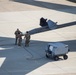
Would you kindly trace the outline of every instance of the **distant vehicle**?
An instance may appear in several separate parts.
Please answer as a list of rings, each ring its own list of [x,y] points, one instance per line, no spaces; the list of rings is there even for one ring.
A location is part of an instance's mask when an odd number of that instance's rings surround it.
[[[68,59],[68,56],[66,55],[69,51],[68,45],[58,42],[56,43],[48,43],[47,48],[48,49],[44,52],[46,52],[46,56],[47,58],[51,58],[55,60],[55,61],[59,60],[59,56],[63,56],[64,60]]]

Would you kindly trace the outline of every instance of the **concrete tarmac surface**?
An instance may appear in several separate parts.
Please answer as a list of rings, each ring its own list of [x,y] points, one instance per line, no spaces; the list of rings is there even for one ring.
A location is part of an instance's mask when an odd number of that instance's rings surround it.
[[[0,0],[0,75],[76,75],[76,3],[68,1],[69,0]],[[68,59],[67,60],[63,60],[62,56],[58,61],[55,61],[51,59],[47,59],[45,55],[46,54],[45,51],[46,47],[49,42],[61,42],[66,44],[69,46],[70,52],[66,55],[68,55]],[[15,45],[15,37],[14,33],[17,28],[18,28],[24,33],[27,31],[33,32],[33,34],[31,34],[31,39],[29,47],[25,47],[24,44],[24,37],[23,35],[22,45],[20,46]],[[56,29],[50,30],[43,28],[40,27],[39,22],[41,17],[47,18],[48,20],[50,19],[54,21],[55,22],[59,22],[57,23],[58,27]]]

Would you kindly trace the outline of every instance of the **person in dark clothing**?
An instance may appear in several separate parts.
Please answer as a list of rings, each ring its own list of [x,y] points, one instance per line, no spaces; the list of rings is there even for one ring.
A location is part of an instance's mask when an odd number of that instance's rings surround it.
[[[14,34],[15,34],[15,45],[17,45],[19,37],[19,36],[22,32],[18,29],[17,29]]]
[[[40,19],[40,26],[45,27],[43,26],[48,26],[48,23],[46,22],[47,20],[48,19],[44,19],[42,16]]]

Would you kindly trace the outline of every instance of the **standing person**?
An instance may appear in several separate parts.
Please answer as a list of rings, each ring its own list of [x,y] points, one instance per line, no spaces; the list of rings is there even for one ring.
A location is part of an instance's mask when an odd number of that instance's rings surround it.
[[[25,46],[29,46],[30,39],[30,35],[28,31],[27,31],[24,37],[26,39],[25,42]]]
[[[21,46],[22,40],[22,34],[20,34],[22,33],[18,34],[18,46]]]
[[[15,34],[15,45],[17,45],[18,39],[19,38],[18,35],[22,32],[18,29],[17,29],[14,34]]]

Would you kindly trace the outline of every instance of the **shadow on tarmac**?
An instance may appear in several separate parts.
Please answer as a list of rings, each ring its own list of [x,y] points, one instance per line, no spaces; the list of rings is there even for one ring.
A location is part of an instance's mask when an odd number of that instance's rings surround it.
[[[36,28],[29,31],[29,32],[31,35],[43,32],[48,31],[49,31],[51,30],[47,27],[39,27],[41,28]],[[76,25],[76,21],[72,22],[66,23],[65,24],[57,25],[57,26],[56,30],[57,29],[66,27]],[[54,30],[55,30],[55,29],[51,29]]]
[[[49,62],[55,62],[55,61],[48,59],[46,59],[45,54],[45,48],[49,42],[43,41],[31,40],[30,45],[29,47],[24,47],[24,42],[21,47],[20,47],[16,45],[14,45],[15,38],[14,40],[14,38],[0,37],[0,58],[4,58],[4,57],[6,58],[0,68],[0,71],[1,75],[5,75],[7,73],[8,73],[7,75],[12,75],[10,74],[17,75],[24,75],[29,73],[45,64]],[[76,45],[75,47],[76,43],[76,40],[69,40],[67,41],[59,41],[57,42],[62,42],[69,45],[70,52],[76,52]],[[11,42],[6,42],[9,40]],[[28,60],[27,58],[28,56]],[[5,42],[7,43],[4,43]]]
[[[76,0],[68,0],[66,1],[75,2],[76,4]]]
[[[36,0],[11,0],[11,1],[19,2],[19,3],[29,4],[29,5],[38,6],[39,7],[47,8],[47,9],[53,9],[53,10],[61,11],[61,12],[67,12],[67,13],[76,14],[76,11],[74,11],[76,9],[76,6],[70,6],[70,5],[62,5],[62,4],[50,3],[50,2],[36,1]],[[71,10],[66,10],[66,9],[71,9]],[[65,9],[65,10],[64,9]],[[74,10],[73,10],[74,9]]]

